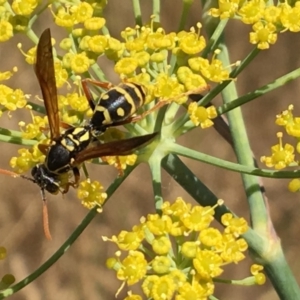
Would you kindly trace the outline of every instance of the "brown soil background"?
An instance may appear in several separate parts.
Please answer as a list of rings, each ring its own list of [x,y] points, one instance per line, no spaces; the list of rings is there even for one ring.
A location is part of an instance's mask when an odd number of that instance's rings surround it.
[[[113,244],[103,242],[101,237],[116,234],[122,229],[129,229],[139,221],[140,217],[154,211],[150,172],[146,166],[140,166],[125,182],[109,202],[104,212],[95,219],[63,257],[34,282],[10,298],[14,300],[93,299],[114,299],[114,295],[120,284],[112,271],[106,269],[105,264],[106,258],[112,256],[116,249]],[[77,200],[75,190],[70,191],[65,197],[48,195],[51,231],[54,238],[52,242],[46,240],[42,231],[40,194],[36,186],[24,181],[0,176],[0,245],[4,245],[8,251],[8,256],[1,264],[1,274],[13,273],[18,281],[30,274],[51,256],[74,230],[87,213]],[[251,144],[256,157],[269,154],[271,145],[277,144],[276,133],[280,129],[274,125],[275,115],[285,109],[292,102],[295,106],[295,114],[300,113],[299,100],[299,85],[297,80],[244,106],[243,111]],[[299,216],[300,212],[299,195],[289,193],[286,188],[288,180],[276,180],[264,179],[272,217],[276,230],[281,239],[283,248],[292,270],[298,281],[300,276],[299,245]],[[278,42],[268,51],[261,52],[255,60],[238,78],[237,85],[239,94],[243,95],[295,69],[300,65],[299,46],[299,35],[286,33],[279,36]],[[183,159],[201,180],[237,214],[248,219],[249,210],[239,175],[207,165]],[[0,44],[1,71],[17,66],[20,70],[10,83],[12,87],[21,88],[28,94],[37,95],[40,91],[32,67],[24,63],[22,56],[16,47],[17,42],[24,42],[23,48],[27,50],[31,45],[23,36],[16,36],[8,43]],[[233,151],[218,135],[213,129],[203,132],[197,128],[180,140],[182,144],[230,161],[235,161]],[[248,299],[269,300],[278,298],[268,280],[263,287],[235,287],[217,284],[216,295],[219,299]],[[106,12],[108,28],[113,36],[119,37],[119,32],[125,27],[134,25],[131,1],[110,0]],[[229,48],[232,62],[243,59],[254,47],[248,43],[248,33],[251,28],[232,21],[226,30],[226,38]],[[166,31],[176,30],[180,14],[182,1],[162,1],[162,24]],[[188,201],[195,202],[164,172],[163,191],[165,198],[172,201],[178,196],[182,196]],[[109,167],[96,167],[88,165],[92,179],[99,179],[106,187],[117,176],[116,171]],[[251,262],[249,258],[245,262],[229,268],[224,277],[239,279],[248,276]],[[1,168],[9,169],[9,158],[17,154],[19,146],[1,143],[1,153],[0,164]],[[19,120],[28,120],[28,113],[13,113],[10,120],[5,114],[0,120],[0,127],[17,129]],[[52,24],[48,10],[34,27],[38,35],[51,24],[53,28],[52,34],[58,41],[62,36]],[[201,9],[196,0],[193,5],[186,29],[200,21]],[[142,1],[143,5],[143,19],[147,22],[151,12],[151,1]],[[117,83],[111,64],[100,63],[112,82]],[[125,289],[118,298],[123,299],[126,294]]]

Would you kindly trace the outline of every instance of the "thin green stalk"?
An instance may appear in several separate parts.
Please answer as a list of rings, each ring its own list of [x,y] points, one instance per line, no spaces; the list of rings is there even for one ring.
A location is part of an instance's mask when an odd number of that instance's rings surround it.
[[[225,113],[233,109],[251,101],[269,92],[285,85],[290,81],[294,80],[300,77],[300,68],[299,68],[295,70],[281,77],[280,77],[273,81],[261,87],[256,90],[236,99],[231,101],[232,102],[225,103],[219,107],[218,108],[217,110],[220,115]]]
[[[132,0],[133,10],[135,21],[136,25],[142,26],[143,25],[142,20],[142,15],[141,11],[140,2],[139,0]]]
[[[29,101],[27,104],[30,105],[33,111],[40,113],[45,115],[46,113],[46,111],[45,106],[40,105]]]
[[[98,207],[96,207],[90,211],[82,221],[81,223],[74,231],[70,236],[54,254],[43,264],[36,270],[28,276],[16,284],[0,292],[0,299],[3,299],[7,297],[12,295],[18,291],[22,289],[30,283],[34,281],[53,265],[58,259],[62,257],[71,246],[77,239],[84,230],[90,223],[96,215],[99,215],[97,211]],[[132,171],[135,167],[130,167],[132,168],[127,168],[123,177],[118,177],[110,186],[106,191],[107,195],[107,201],[119,187],[127,177]]]
[[[243,182],[249,205],[252,224],[253,228],[261,230],[266,234],[268,229],[268,219],[269,217],[259,183],[257,178],[243,174],[242,175]],[[228,113],[227,116],[232,137],[235,151],[239,163],[248,166],[254,166],[252,152],[250,145],[241,110],[237,108]],[[222,93],[224,103],[230,103],[233,99],[237,98],[237,92],[234,84],[232,81]],[[220,58],[224,64],[229,64],[229,57],[228,50],[225,44],[222,44],[222,50],[220,54]]]
[[[152,4],[153,3],[152,15],[153,14],[155,16],[154,21],[156,22],[160,22],[161,6],[160,0],[153,0]]]
[[[181,14],[179,24],[177,31],[178,32],[179,32],[185,29],[186,20],[187,20],[190,9],[192,2],[183,1],[183,9],[181,10]],[[177,59],[176,55],[171,54],[169,66],[170,66],[168,72],[170,76],[175,73],[175,68],[177,68]]]
[[[186,22],[188,18],[188,15],[190,11],[191,5],[194,3],[191,1],[183,1],[183,9],[181,10],[181,14],[179,24],[177,31],[178,32],[184,30]]]
[[[154,128],[154,132],[159,131],[161,130],[162,126],[165,116],[167,109],[167,105],[165,105],[165,106],[160,109],[159,109],[156,120]]]
[[[105,82],[107,82],[107,80],[105,76],[105,75],[102,70],[96,62],[95,64],[94,64],[90,67],[96,75],[98,80]]]
[[[24,139],[21,137],[17,137],[4,135],[0,134],[0,141],[3,142],[14,144],[26,146],[33,146],[37,144],[37,141],[33,140],[30,140]]]
[[[149,164],[151,172],[152,178],[152,182],[154,194],[155,207],[156,211],[160,214],[163,203],[163,199],[161,185],[162,187],[161,168],[161,162],[160,158],[154,155],[152,155],[149,161]]]
[[[30,28],[31,29],[27,29],[26,34],[29,39],[36,45],[38,43],[39,39],[38,37],[32,29]]]
[[[271,178],[300,178],[300,170],[290,171],[279,171],[264,169],[260,169],[254,166],[250,166],[234,163],[217,158],[203,153],[198,152],[189,148],[176,144],[166,140],[162,145],[163,149],[171,153],[186,157],[215,166],[219,167],[236,172],[242,173],[250,175]]]
[[[207,45],[201,54],[201,57],[206,58],[211,53],[218,47],[219,41],[220,38],[228,22],[228,20],[224,19],[226,20],[221,20],[211,36]]]

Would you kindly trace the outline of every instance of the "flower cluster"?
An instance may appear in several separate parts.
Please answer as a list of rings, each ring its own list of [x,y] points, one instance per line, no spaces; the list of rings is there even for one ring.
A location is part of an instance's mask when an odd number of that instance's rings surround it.
[[[271,147],[271,156],[261,156],[261,162],[265,163],[267,167],[273,167],[279,170],[288,167],[299,166],[300,162],[298,154],[300,153],[300,140],[299,142],[300,134],[300,118],[293,115],[294,105],[289,105],[287,110],[284,110],[281,114],[277,114],[275,123],[280,126],[284,128],[287,135],[295,139],[295,145],[287,144],[283,145],[282,140],[283,136],[283,132],[278,132],[277,136],[279,140],[279,143]],[[300,190],[300,179],[293,179],[289,184],[289,191],[295,192]]]
[[[274,44],[277,40],[278,33],[287,31],[296,32],[300,32],[300,5],[299,1],[292,1],[293,5],[286,1],[278,1],[276,6],[273,1],[255,0],[250,1],[232,0],[218,0],[218,8],[212,8],[209,13],[214,17],[218,17],[222,19],[234,18],[239,19],[245,24],[252,25],[253,30],[250,34],[250,43],[257,44],[258,49],[268,49],[270,45]]]
[[[81,182],[79,187],[77,191],[77,195],[79,199],[80,199],[83,206],[89,209],[93,209],[94,207],[98,207],[98,211],[101,212],[101,208],[107,197],[107,194],[103,192],[103,187],[98,181],[94,181],[92,182],[88,179]]]
[[[150,299],[172,299],[176,294],[176,299],[205,299],[214,293],[214,280],[222,274],[226,265],[239,262],[245,258],[244,253],[247,249],[247,245],[244,239],[239,237],[249,229],[246,221],[242,218],[236,218],[229,214],[224,214],[221,221],[225,227],[223,232],[211,226],[215,207],[192,206],[178,197],[174,203],[164,202],[162,209],[162,215],[154,214],[149,214],[146,219],[142,219],[140,224],[133,227],[132,231],[121,231],[119,235],[104,239],[115,243],[120,250],[116,253],[116,257],[108,258],[107,263],[108,268],[115,269],[118,279],[130,286],[140,282],[144,293]],[[255,279],[252,281],[261,284],[265,281],[264,276],[258,276],[259,271],[255,267]],[[140,299],[131,294],[127,299]],[[121,259],[121,250],[126,254],[125,258]],[[223,201],[219,200],[218,205],[222,205]]]

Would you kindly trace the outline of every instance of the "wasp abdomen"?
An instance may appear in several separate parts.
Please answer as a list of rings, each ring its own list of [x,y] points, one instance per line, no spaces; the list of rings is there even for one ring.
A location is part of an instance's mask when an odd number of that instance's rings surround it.
[[[133,83],[124,83],[117,86],[102,94],[95,109],[94,114],[90,122],[93,127],[94,128],[101,131],[105,131],[108,126],[125,120],[132,115],[144,104],[146,93],[145,89],[143,86]]]

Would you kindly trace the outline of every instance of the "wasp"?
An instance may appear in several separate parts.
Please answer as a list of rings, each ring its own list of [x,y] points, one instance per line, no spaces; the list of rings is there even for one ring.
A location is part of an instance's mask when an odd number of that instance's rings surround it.
[[[144,101],[145,95],[144,89],[140,86],[135,84],[126,84],[122,87],[115,87],[102,96],[97,105],[94,104],[90,91],[87,88],[87,84],[83,83],[85,93],[87,94],[88,101],[94,113],[91,119],[85,126],[73,127],[68,128],[64,133],[60,132],[60,124],[55,74],[50,29],[46,29],[42,34],[37,46],[36,59],[36,63],[34,68],[42,93],[49,125],[51,145],[38,145],[40,150],[46,157],[44,163],[36,165],[31,172],[32,178],[22,175],[20,177],[27,179],[37,184],[41,190],[44,207],[44,230],[46,237],[52,239],[48,227],[48,217],[46,209],[46,200],[45,191],[55,195],[62,189],[61,182],[62,177],[72,171],[74,176],[74,182],[68,182],[63,188],[62,193],[66,193],[70,186],[77,187],[80,179],[79,167],[84,161],[103,156],[119,156],[131,154],[135,150],[153,140],[157,133],[148,134],[143,136],[126,139],[107,143],[97,144],[97,137],[106,130],[107,127],[131,122],[130,117]],[[14,176],[19,175],[2,169],[2,173]],[[120,111],[123,110],[124,114]]]
[[[115,98],[115,104],[111,104],[107,109],[111,115],[109,118],[104,109],[102,109],[105,120],[100,122],[99,113],[104,106],[100,105],[101,101],[95,106],[91,98],[88,98],[89,103],[94,112],[93,116],[87,125],[79,127],[71,127],[61,134],[60,131],[60,125],[56,85],[52,50],[50,29],[46,29],[41,36],[37,48],[35,72],[40,85],[49,122],[50,132],[50,136],[52,143],[49,147],[43,145],[39,145],[39,149],[46,155],[45,163],[35,166],[32,170],[32,175],[36,182],[42,189],[54,194],[58,192],[60,188],[59,181],[60,175],[72,170],[74,174],[75,181],[74,185],[76,186],[79,180],[79,171],[77,166],[83,162],[90,159],[103,156],[113,156],[126,155],[131,153],[137,148],[151,141],[156,135],[156,133],[124,140],[101,144],[93,147],[88,147],[91,143],[97,139],[97,135],[105,131],[106,127],[118,124],[111,116],[119,114],[114,114],[114,110],[119,111],[125,103],[122,98],[130,99],[124,93],[122,97]],[[114,102],[109,95],[109,103]],[[140,94],[139,96],[145,97],[145,94]],[[106,98],[106,94],[101,99]]]

